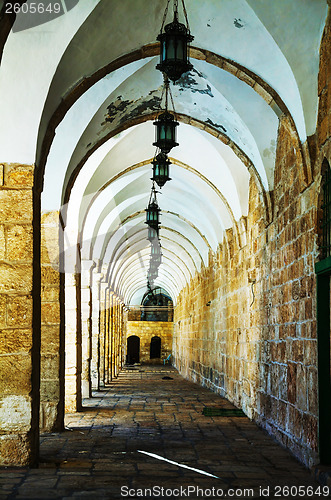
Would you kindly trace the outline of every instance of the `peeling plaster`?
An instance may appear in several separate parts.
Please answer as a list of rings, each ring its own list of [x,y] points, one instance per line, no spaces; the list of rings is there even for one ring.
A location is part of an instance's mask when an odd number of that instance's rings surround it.
[[[127,120],[131,120],[138,116],[142,116],[145,112],[156,111],[154,112],[160,111],[161,107],[161,97],[154,94],[151,98],[140,102],[132,100],[128,100],[122,101],[120,95],[116,101],[110,104],[107,108],[108,112],[104,122],[100,125],[105,125],[106,121],[107,122],[111,123],[115,121],[118,116],[118,112],[122,112],[123,114],[119,121],[119,124],[125,123]],[[129,110],[128,108],[136,103],[138,103],[133,109]],[[148,93],[151,95],[159,90],[155,90]]]
[[[192,93],[197,93],[209,95],[210,97],[214,97],[214,96],[211,90],[211,86],[207,83],[205,89],[200,88],[196,88],[199,84],[195,79],[193,73],[194,73],[205,81],[205,76],[200,72],[194,69],[193,70],[184,74],[174,85],[179,87],[179,91],[183,91],[188,88]]]
[[[214,127],[222,130],[222,132],[226,133],[227,131],[225,127],[220,124],[213,122],[209,117],[206,121],[205,119],[205,123],[207,123]]]
[[[268,158],[273,157],[275,157],[276,151],[276,142],[273,138],[270,142],[270,147],[263,150],[263,156]]]
[[[235,18],[233,23],[235,27],[241,29],[239,28],[244,28],[245,24],[240,18]]]

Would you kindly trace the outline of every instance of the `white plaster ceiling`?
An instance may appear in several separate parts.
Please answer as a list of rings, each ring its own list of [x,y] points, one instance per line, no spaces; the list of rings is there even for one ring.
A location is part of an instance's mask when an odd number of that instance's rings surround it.
[[[0,70],[0,128],[1,162],[32,163],[41,168],[47,153],[45,138],[51,137],[53,119],[56,127],[46,163],[42,202],[43,210],[65,209],[67,217],[66,238],[67,262],[75,263],[75,244],[80,243],[82,259],[100,261],[111,284],[126,302],[143,295],[146,289],[146,272],[149,248],[144,220],[151,184],[151,159],[154,155],[154,128],[151,121],[159,107],[162,83],[161,74],[155,68],[158,58],[153,56],[141,58],[141,47],[147,47],[144,54],[152,54],[161,23],[166,1],[126,0],[81,0],[59,18],[22,30],[22,18],[17,19],[18,30],[10,32],[4,47]],[[272,191],[278,121],[281,112],[288,112],[296,127],[302,144],[316,129],[319,47],[328,6],[326,0],[286,0],[271,2],[267,0],[185,0],[191,31],[195,38],[192,45],[201,59],[191,58],[195,69],[171,88],[180,125],[178,131],[179,146],[171,151],[171,180],[157,197],[161,208],[161,242],[165,257],[155,284],[167,289],[174,300],[181,289],[201,266],[207,264],[210,251],[215,251],[229,227],[233,227],[237,238],[239,219],[247,215],[249,182],[253,171],[264,193]],[[202,60],[210,53],[216,54],[214,59]],[[61,106],[66,106],[62,116]]]

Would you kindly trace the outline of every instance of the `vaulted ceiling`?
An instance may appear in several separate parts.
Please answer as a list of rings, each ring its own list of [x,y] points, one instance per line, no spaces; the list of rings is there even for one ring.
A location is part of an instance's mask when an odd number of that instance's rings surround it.
[[[1,162],[36,163],[36,182],[42,190],[43,211],[62,210],[65,215],[67,247],[74,249],[79,242],[82,260],[98,262],[107,281],[126,303],[139,303],[146,288],[146,276],[149,258],[145,213],[151,187],[151,160],[155,154],[153,121],[159,108],[163,82],[161,73],[156,68],[159,47],[156,42],[167,0],[72,0],[60,1],[62,11],[50,20],[45,18],[37,25],[31,14],[18,14],[12,29],[5,38],[0,70],[0,120]],[[174,301],[181,290],[208,259],[209,252],[216,250],[227,229],[232,227],[242,244],[241,218],[247,215],[249,178],[254,175],[266,199],[272,189],[278,124],[281,114],[287,114],[295,126],[301,145],[315,132],[318,100],[317,87],[320,42],[327,13],[327,0],[185,0],[192,34],[191,61],[194,68],[171,87],[178,121],[178,146],[171,151],[171,179],[158,196],[161,213],[161,238],[163,261],[155,284],[166,289]],[[0,0],[3,15],[5,6]]]

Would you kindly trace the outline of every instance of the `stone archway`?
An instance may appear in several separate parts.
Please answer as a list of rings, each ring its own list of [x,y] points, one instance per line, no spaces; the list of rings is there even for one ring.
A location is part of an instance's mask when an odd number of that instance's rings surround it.
[[[150,359],[156,359],[161,358],[161,338],[157,336],[155,336],[151,338],[150,347]]]
[[[127,363],[130,364],[139,363],[140,359],[140,339],[137,335],[133,335],[127,338]]]

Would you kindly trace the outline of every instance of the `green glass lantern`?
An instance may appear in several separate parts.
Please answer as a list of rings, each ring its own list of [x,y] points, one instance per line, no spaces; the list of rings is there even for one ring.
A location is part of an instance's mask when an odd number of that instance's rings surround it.
[[[147,277],[149,282],[153,281],[157,278],[158,274],[158,269],[149,268]]]
[[[172,180],[169,176],[169,167],[171,163],[166,154],[161,152],[154,158],[152,162],[153,168],[153,175],[152,180],[156,182],[161,189],[167,181]]]
[[[176,141],[176,128],[179,124],[175,119],[173,114],[172,114],[166,110],[158,116],[156,121],[152,123],[156,126],[156,141],[152,144],[159,148],[161,152],[166,154],[169,153],[172,148],[179,145]]]
[[[152,242],[151,249],[151,265],[152,263],[154,267],[160,266],[162,260],[162,256],[161,247],[159,240],[156,240]]]
[[[158,240],[159,234],[159,226],[155,227],[148,226],[148,236],[147,238],[151,243],[157,240]]]
[[[175,82],[185,73],[193,68],[192,64],[189,61],[188,48],[190,43],[194,38],[190,33],[189,28],[178,21],[178,13],[176,9],[174,12],[174,19],[172,23],[166,25],[157,38],[160,43],[160,63],[155,67],[167,75],[169,79]]]
[[[160,208],[159,208],[157,203],[155,202],[151,202],[146,210],[146,224],[153,228],[158,227],[160,223],[159,220],[159,216]]]

